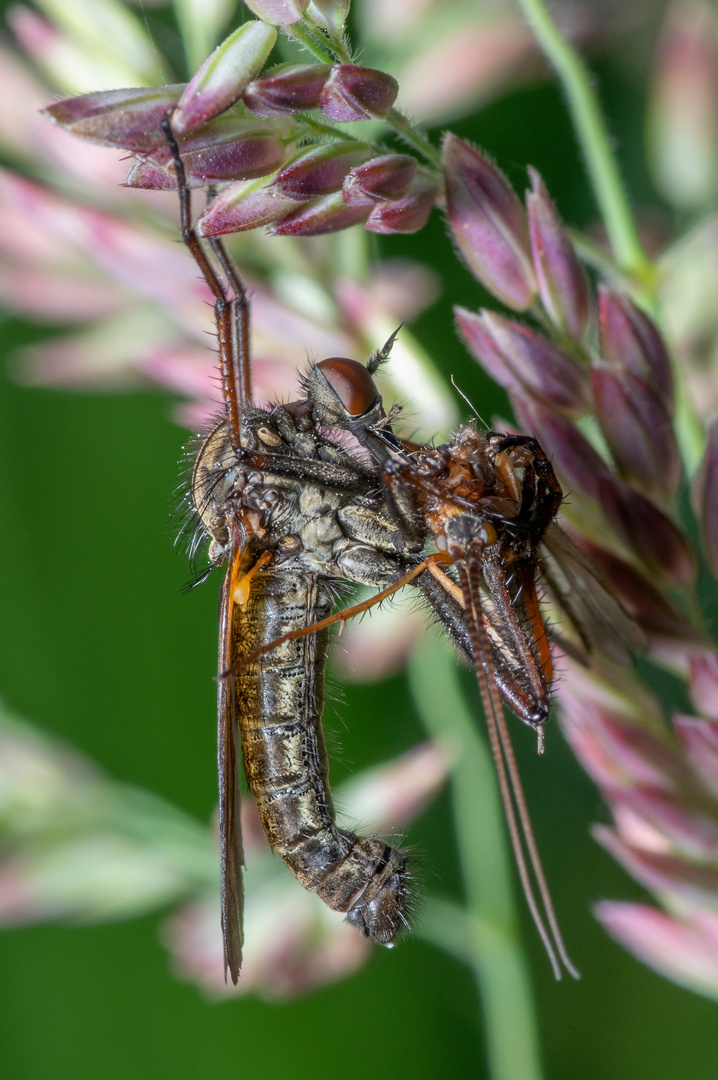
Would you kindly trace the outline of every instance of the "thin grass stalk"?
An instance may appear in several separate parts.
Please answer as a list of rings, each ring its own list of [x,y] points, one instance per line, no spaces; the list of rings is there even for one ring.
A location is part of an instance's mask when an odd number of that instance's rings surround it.
[[[540,1059],[537,1022],[528,969],[521,945],[512,879],[511,862],[492,758],[477,721],[468,710],[460,688],[456,660],[447,643],[431,639],[414,653],[408,673],[413,696],[426,730],[432,738],[448,739],[455,747],[457,755],[450,786],[455,835],[466,895],[466,919],[462,949],[454,934],[448,942],[445,921],[447,914],[442,904],[429,903],[419,931],[423,937],[461,959],[471,968],[483,1008],[483,1021],[486,1034],[486,1051],[492,1080],[540,1080],[543,1075]]]

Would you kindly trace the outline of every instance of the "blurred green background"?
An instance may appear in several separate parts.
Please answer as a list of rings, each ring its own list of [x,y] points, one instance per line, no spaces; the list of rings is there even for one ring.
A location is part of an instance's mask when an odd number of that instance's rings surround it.
[[[210,819],[216,803],[214,727],[217,578],[186,596],[179,592],[190,573],[182,556],[173,552],[169,519],[185,433],[170,422],[168,398],[153,392],[108,396],[25,389],[13,384],[0,366],[0,692],[12,709],[79,748],[113,776],[161,794],[204,822]],[[113,1078],[276,1078],[457,1077],[485,1075],[481,1020],[474,985],[465,968],[410,937],[392,951],[380,950],[358,975],[291,1004],[273,1005],[246,998],[213,1003],[171,975],[154,916],[127,923],[81,928],[52,925],[5,931],[0,936],[0,1071],[5,1080]],[[553,728],[544,759],[538,761],[529,732],[515,732],[524,781],[563,932],[584,979],[556,984],[523,909],[524,936],[533,971],[547,1075],[554,1080],[662,1077],[708,1080],[716,1075],[716,1006],[656,977],[613,944],[593,920],[589,907],[601,897],[631,899],[641,892],[589,837],[589,824],[606,817],[600,799]],[[566,220],[580,226],[593,220],[594,211],[560,93],[545,83],[509,95],[453,129],[485,147],[522,191],[526,162],[538,167]],[[333,782],[409,747],[424,737],[402,677],[368,687],[344,686],[325,716],[343,751],[331,769]],[[444,296],[415,327],[419,339],[487,417],[504,406],[453,337],[451,303],[474,307],[486,299],[452,255],[440,218],[417,237],[393,238],[385,249],[446,268]],[[596,58],[595,69],[631,192],[638,205],[657,208],[643,170],[643,59],[629,39],[624,52]],[[441,796],[409,833],[419,849],[432,892],[461,897],[446,797]],[[9,317],[2,324],[2,353],[44,332]]]

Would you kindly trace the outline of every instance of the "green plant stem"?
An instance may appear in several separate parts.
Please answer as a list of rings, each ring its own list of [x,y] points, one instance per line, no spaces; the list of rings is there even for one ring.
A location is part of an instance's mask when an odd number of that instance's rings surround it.
[[[321,63],[332,65],[338,60],[343,61],[344,57],[338,57],[330,47],[321,40],[319,36],[304,20],[282,27],[287,36],[297,41]]]
[[[458,757],[451,776],[451,793],[457,846],[465,885],[467,910],[458,912],[444,901],[430,901],[418,932],[424,937],[461,959],[471,967],[483,1005],[489,1063],[493,1080],[540,1080],[542,1075],[535,1014],[527,966],[521,948],[514,902],[510,858],[491,756],[484,740],[478,736],[478,721],[469,714],[459,688],[456,660],[446,643],[432,639],[415,654],[408,673],[414,698],[427,731],[432,737],[447,740]]]
[[[428,160],[431,164],[440,168],[441,164],[441,156],[439,150],[433,146],[427,137],[419,130],[412,125],[408,118],[398,111],[392,108],[384,118],[386,123],[414,150]]]
[[[332,138],[348,142],[360,143],[364,143],[365,141],[332,125],[323,123],[316,120],[307,113],[296,113],[294,119],[310,128],[314,134],[321,136],[325,135]]]
[[[561,35],[543,0],[519,0],[519,4],[541,48],[556,71],[565,91],[577,136],[584,155],[588,173],[615,257],[621,268],[635,278],[645,287],[652,288],[655,275],[651,264],[642,249],[608,133],[588,70],[580,57]]]

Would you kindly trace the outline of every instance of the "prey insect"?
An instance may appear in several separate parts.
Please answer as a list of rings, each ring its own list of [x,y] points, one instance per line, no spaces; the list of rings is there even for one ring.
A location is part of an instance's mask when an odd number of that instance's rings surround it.
[[[395,434],[371,376],[391,348],[391,342],[364,367],[352,360],[325,360],[310,371],[306,388],[319,422],[352,432],[380,466],[388,511],[412,544],[436,547],[436,558],[417,583],[454,642],[475,667],[512,846],[527,903],[557,978],[561,976],[561,964],[574,978],[579,975],[566,952],[543,871],[501,703],[537,732],[539,753],[543,751],[544,727],[550,711],[553,670],[550,645],[537,590],[538,574],[586,648],[604,646],[608,632],[614,657],[625,662],[639,645],[633,625],[556,520],[563,493],[550,463],[536,438],[520,435],[479,432],[473,423],[461,427],[448,444],[436,448],[403,443]],[[532,884],[530,869],[544,910],[542,915]]]

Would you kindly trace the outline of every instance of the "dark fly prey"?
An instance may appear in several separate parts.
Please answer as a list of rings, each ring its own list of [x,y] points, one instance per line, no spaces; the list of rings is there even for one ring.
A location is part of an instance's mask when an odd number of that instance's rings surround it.
[[[311,370],[305,384],[319,422],[352,432],[381,468],[387,510],[409,543],[437,551],[417,583],[458,648],[471,660],[477,675],[509,831],[525,896],[557,977],[563,967],[577,977],[563,943],[539,857],[503,713],[502,702],[537,733],[540,753],[550,708],[553,671],[550,644],[537,589],[539,576],[586,646],[606,648],[606,635],[610,627],[609,650],[620,659],[626,659],[630,648],[639,646],[633,625],[555,519],[563,496],[552,466],[536,439],[521,435],[479,432],[474,424],[463,425],[447,445],[432,447],[404,443],[395,435],[371,377],[387,348],[365,367],[351,360],[324,360]],[[530,867],[544,908],[545,922],[534,895]]]

